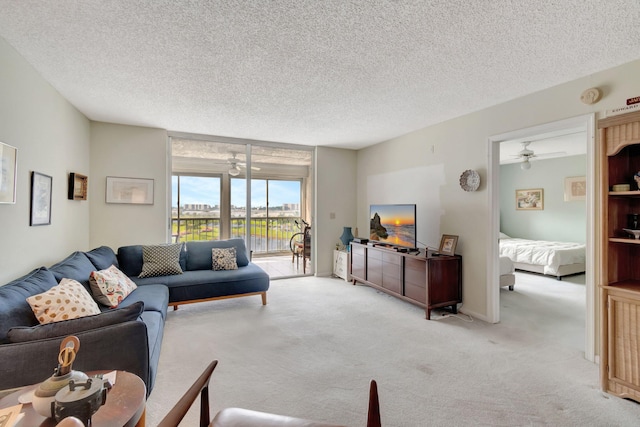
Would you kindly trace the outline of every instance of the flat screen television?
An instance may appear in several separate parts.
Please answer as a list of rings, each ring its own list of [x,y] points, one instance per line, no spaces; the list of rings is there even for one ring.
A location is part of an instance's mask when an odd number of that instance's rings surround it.
[[[416,221],[416,204],[381,204],[379,205],[370,205],[370,240],[397,246],[412,248],[417,248]]]

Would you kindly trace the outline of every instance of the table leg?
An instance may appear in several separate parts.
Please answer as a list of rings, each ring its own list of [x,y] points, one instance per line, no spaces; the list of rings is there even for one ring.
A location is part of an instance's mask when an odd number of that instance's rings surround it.
[[[146,404],[145,407],[143,410],[142,414],[135,427],[145,427],[146,419]]]

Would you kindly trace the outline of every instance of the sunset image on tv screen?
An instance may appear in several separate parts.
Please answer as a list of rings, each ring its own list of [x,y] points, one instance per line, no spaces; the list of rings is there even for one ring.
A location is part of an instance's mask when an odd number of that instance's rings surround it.
[[[395,245],[409,247],[416,247],[416,242],[415,217],[416,209],[415,205],[371,205],[370,214],[370,240],[374,240]]]

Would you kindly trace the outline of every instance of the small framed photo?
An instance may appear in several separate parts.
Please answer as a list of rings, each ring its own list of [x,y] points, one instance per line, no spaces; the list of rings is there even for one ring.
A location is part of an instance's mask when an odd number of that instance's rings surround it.
[[[30,226],[48,225],[51,224],[52,183],[52,177],[44,174],[33,171],[31,175],[31,193]]]
[[[573,201],[582,201],[586,199],[586,176],[580,176],[578,177],[569,177],[565,178],[564,189],[564,201],[568,202]]]
[[[16,204],[16,191],[17,169],[17,148],[0,142],[0,203],[12,204]]]
[[[70,200],[87,200],[88,182],[87,176],[76,173],[69,173],[68,198]]]
[[[136,178],[114,177],[106,177],[106,203],[133,204],[143,204],[152,205],[154,201],[154,179]]]
[[[451,256],[455,255],[455,251],[457,244],[458,236],[454,235],[446,235],[442,235],[442,236],[438,252],[443,255],[447,255]]]
[[[516,210],[543,210],[544,206],[544,197],[542,187],[537,189],[524,189],[516,190]]]

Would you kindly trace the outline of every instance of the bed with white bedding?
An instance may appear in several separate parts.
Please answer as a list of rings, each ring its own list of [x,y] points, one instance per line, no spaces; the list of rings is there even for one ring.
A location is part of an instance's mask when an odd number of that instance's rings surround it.
[[[515,268],[513,263],[508,257],[499,257],[499,270],[500,268],[499,285],[500,287],[504,287],[508,286],[509,290],[512,291],[514,290],[515,280],[515,273],[514,275]]]
[[[532,240],[517,238],[513,238],[501,233],[499,241],[499,255],[508,257],[512,260],[516,269],[555,276],[560,280],[563,276],[585,272],[586,245],[578,243]]]

